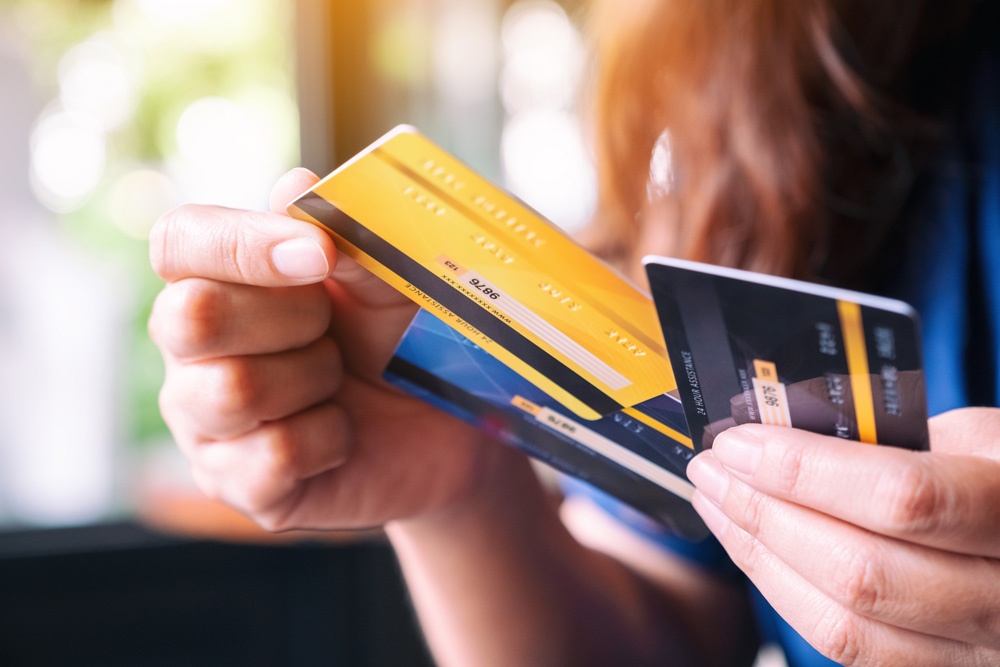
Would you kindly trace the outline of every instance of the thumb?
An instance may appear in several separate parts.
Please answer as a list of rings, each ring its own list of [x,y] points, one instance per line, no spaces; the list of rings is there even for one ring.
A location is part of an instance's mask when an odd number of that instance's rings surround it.
[[[271,213],[245,211],[216,206],[184,205],[166,213],[155,224],[150,235],[150,259],[156,273],[168,282],[197,277],[233,283],[267,286],[288,286],[317,282],[329,276],[338,258],[332,239],[316,226],[292,219],[283,213],[283,200],[290,200],[320,180],[308,170],[296,169],[279,179],[271,194]]]
[[[408,299],[344,253],[337,256],[336,269],[332,277],[355,301],[372,308],[393,307],[408,303]],[[290,171],[279,179],[272,190],[270,200],[271,211],[285,214],[288,205],[309,189],[318,183],[321,179],[308,169],[298,168]]]
[[[410,299],[366,269],[348,255],[338,253],[332,281],[327,283],[336,314],[331,325],[331,330],[343,349],[349,351],[344,360],[346,365],[354,372],[364,377],[378,377],[417,309]],[[271,211],[284,214],[289,204],[321,180],[314,173],[306,169],[298,168],[286,173],[275,185],[271,192],[270,203]]]
[[[273,187],[270,196],[270,210],[275,213],[285,214],[287,206],[310,188],[320,181],[319,177],[311,171],[304,168],[295,168],[280,177]]]

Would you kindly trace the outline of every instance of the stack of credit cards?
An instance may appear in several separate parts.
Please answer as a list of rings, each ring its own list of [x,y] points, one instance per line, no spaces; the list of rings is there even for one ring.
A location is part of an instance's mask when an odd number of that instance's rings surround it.
[[[684,474],[688,460],[728,426],[750,422],[791,426],[867,442],[926,449],[926,402],[916,319],[910,307],[899,302],[803,283],[664,258],[646,258],[653,299],[524,204],[488,182],[410,127],[400,126],[344,165],[290,205],[289,214],[327,229],[341,250],[422,307],[385,371],[385,379],[568,474],[595,485],[681,535],[698,538],[707,532],[688,501],[694,489]]]

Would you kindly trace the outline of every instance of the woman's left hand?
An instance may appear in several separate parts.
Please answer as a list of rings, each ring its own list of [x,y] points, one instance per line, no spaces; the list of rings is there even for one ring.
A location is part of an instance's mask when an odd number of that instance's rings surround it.
[[[916,452],[890,447],[877,447],[782,427],[749,425],[732,428],[716,438],[713,449],[696,456],[687,471],[696,488],[693,504],[732,558],[784,619],[825,656],[847,665],[1000,665],[1000,408],[970,408],[947,413],[930,420],[931,452]]]

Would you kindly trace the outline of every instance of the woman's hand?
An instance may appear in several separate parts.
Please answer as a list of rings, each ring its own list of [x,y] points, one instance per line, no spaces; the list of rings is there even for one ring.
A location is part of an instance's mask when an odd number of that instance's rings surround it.
[[[713,449],[694,458],[687,471],[698,489],[693,505],[736,562],[785,620],[826,656],[848,665],[1000,665],[1000,408],[951,411],[930,421],[931,449],[929,453],[866,445],[779,427],[748,425],[728,430],[716,439]]]
[[[349,259],[338,255],[330,237],[319,228],[284,215],[285,204],[319,180],[310,172],[295,169],[280,180],[272,193],[270,214],[216,207],[184,206],[165,215],[154,228],[150,243],[153,268],[168,283],[155,302],[149,329],[165,360],[166,378],[161,394],[161,410],[203,491],[230,504],[268,529],[360,527],[431,514],[468,498],[475,490],[483,468],[515,455],[506,448],[479,444],[477,431],[384,384],[381,372],[417,307]]]

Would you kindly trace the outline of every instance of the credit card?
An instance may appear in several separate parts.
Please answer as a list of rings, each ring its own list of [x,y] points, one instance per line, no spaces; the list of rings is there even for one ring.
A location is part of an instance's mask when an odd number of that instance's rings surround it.
[[[686,477],[686,465],[694,455],[686,432],[685,419],[678,397],[664,394],[643,402],[626,411],[617,411],[594,421],[583,422],[574,413],[430,313],[421,310],[411,324],[386,369],[384,378],[394,385],[471,424],[559,470],[612,495],[666,529],[694,540],[707,536],[707,530],[689,501],[694,489]]]
[[[651,255],[644,260],[666,344],[677,378],[688,427],[696,451],[709,448],[717,434],[736,424],[759,423],[789,426],[861,442],[928,449],[926,392],[917,316],[911,307],[902,302],[793,280]]]
[[[493,185],[413,129],[401,125],[344,165],[287,207],[291,216],[317,224],[332,234],[340,250],[514,370],[584,420],[594,420],[676,388],[653,305],[648,296],[518,200]]]

